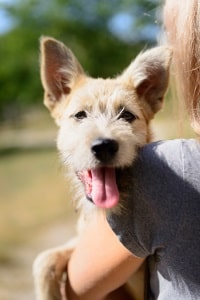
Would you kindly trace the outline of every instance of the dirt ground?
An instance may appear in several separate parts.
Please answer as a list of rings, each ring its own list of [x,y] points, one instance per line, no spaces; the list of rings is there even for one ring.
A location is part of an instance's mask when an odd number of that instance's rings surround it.
[[[13,263],[9,265],[6,264],[0,267],[0,300],[33,300],[35,299],[33,283],[32,270],[32,265],[33,261],[37,254],[46,249],[65,243],[69,239],[75,234],[75,222],[74,218],[73,218],[66,221],[66,223],[57,223],[42,229],[36,237],[35,235],[32,241],[27,244],[18,248],[14,249],[13,256]]]

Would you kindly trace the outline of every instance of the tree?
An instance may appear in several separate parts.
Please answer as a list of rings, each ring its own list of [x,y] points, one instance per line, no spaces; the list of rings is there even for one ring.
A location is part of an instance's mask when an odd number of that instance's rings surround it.
[[[38,103],[42,98],[42,90],[39,78],[38,40],[41,35],[47,35],[52,36],[63,41],[71,48],[78,58],[86,71],[93,76],[111,76],[118,73],[129,64],[137,52],[141,51],[146,45],[155,43],[155,39],[149,38],[154,24],[157,2],[148,0],[126,0],[122,1],[116,0],[103,1],[95,0],[50,0],[47,2],[40,0],[17,0],[4,5],[2,4],[0,8],[4,10],[11,18],[13,26],[10,30],[1,36],[0,51],[1,62],[0,67],[0,112],[1,116],[9,117],[10,113],[23,106]],[[146,36],[144,28],[151,28]],[[119,25],[123,25],[125,29],[120,31]],[[127,21],[129,19],[129,26],[124,26]]]

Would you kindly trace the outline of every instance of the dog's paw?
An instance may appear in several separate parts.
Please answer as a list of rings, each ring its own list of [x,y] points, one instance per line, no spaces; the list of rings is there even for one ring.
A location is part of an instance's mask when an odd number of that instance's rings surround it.
[[[68,248],[59,248],[48,250],[38,255],[34,262],[33,267],[33,274],[35,283],[36,295],[36,300],[61,300],[61,287],[63,284],[63,280],[65,280],[67,276],[67,265],[70,257],[73,250]]]

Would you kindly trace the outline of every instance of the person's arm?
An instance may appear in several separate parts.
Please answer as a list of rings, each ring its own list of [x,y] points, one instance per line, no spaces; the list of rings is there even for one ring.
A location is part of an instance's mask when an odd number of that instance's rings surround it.
[[[118,299],[129,300],[128,295],[123,297],[123,289],[119,289],[140,266],[143,263],[144,259],[135,257],[120,243],[108,224],[104,217],[101,216],[89,223],[87,228],[82,235],[79,243],[72,255],[68,265],[68,281],[66,290],[68,299],[73,300],[79,299],[80,300],[104,300]],[[110,293],[118,288],[118,290],[112,293]]]

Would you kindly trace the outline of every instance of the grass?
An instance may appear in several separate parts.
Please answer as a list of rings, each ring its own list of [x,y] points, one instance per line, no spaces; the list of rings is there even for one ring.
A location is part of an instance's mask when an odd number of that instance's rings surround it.
[[[69,192],[67,181],[64,179],[63,172],[58,161],[56,150],[47,150],[45,151],[30,151],[13,154],[1,157],[0,168],[0,221],[0,260],[4,258],[5,254],[9,250],[11,246],[27,241],[31,238],[31,234],[35,234],[40,227],[58,219],[66,218],[71,210],[71,206],[70,202],[71,196]]]
[[[159,114],[152,123],[153,133],[153,138],[156,140],[170,139],[181,138],[191,138],[195,137],[195,135],[191,128],[187,119],[183,121],[182,119],[179,119],[174,116],[171,116],[171,118],[166,118],[166,115],[165,117],[161,111]]]

